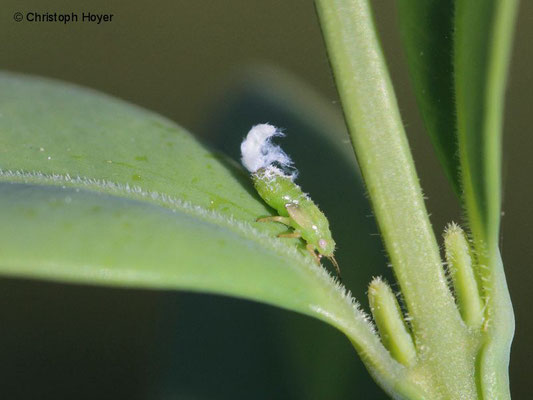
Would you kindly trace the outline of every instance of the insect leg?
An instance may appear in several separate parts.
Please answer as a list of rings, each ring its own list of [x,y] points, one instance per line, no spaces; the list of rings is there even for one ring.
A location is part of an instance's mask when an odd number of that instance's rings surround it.
[[[321,265],[320,256],[316,254],[315,249],[313,245],[308,243],[306,246],[307,251],[314,257],[318,265]]]
[[[337,274],[337,275],[342,282],[342,278],[339,266],[336,260],[333,255],[329,257],[328,258],[334,266],[336,270]]]
[[[276,222],[284,224],[288,226],[290,226],[290,219],[289,217],[277,216],[270,216],[268,217],[259,218],[255,221],[258,222]]]
[[[284,238],[300,238],[301,236],[302,235],[298,232],[294,231],[295,232],[286,233],[282,233],[277,235],[277,237]]]

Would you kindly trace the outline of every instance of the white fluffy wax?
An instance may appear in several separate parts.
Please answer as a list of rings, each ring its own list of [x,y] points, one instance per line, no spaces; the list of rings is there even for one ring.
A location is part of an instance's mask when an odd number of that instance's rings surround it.
[[[283,137],[284,135],[282,131],[270,124],[260,124],[252,127],[246,137],[241,144],[242,163],[252,173],[261,168],[282,172],[272,164],[276,163],[284,170],[291,168],[293,163],[289,156],[278,146],[271,142],[271,138],[276,137]],[[295,177],[294,173],[287,176]]]

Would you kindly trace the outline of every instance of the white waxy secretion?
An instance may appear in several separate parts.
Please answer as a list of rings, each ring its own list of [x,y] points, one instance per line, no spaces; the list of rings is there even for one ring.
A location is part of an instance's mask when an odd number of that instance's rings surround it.
[[[252,127],[241,144],[242,163],[252,174],[263,167],[268,173],[285,175],[293,179],[296,177],[296,170],[292,170],[289,174],[288,170],[292,168],[293,163],[291,159],[279,146],[272,143],[271,139],[275,137],[283,137],[284,133],[279,129],[272,125],[268,124],[260,124]]]

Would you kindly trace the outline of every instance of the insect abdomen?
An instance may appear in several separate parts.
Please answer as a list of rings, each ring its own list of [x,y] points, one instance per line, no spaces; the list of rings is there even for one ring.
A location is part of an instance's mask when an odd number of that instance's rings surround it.
[[[307,196],[303,193],[299,186],[294,183],[289,177],[270,173],[264,169],[260,169],[252,174],[254,185],[261,198],[270,206],[275,209],[282,216],[289,216],[285,206],[288,204],[298,204],[303,201],[307,200]]]

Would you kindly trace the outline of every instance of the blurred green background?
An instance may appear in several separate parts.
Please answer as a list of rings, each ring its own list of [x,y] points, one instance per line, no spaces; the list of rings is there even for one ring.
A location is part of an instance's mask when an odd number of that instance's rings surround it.
[[[340,244],[340,260],[350,290],[365,305],[365,288],[372,275],[390,275],[362,189],[357,186],[357,175],[330,177],[322,167],[333,164],[333,171],[344,170],[328,157],[313,165],[308,155],[314,151],[330,149],[312,132],[332,129],[332,138],[342,134],[341,113],[312,1],[280,1],[215,0],[128,2],[53,0],[46,2],[4,0],[0,11],[0,49],[2,69],[57,78],[106,92],[167,116],[203,138],[205,142],[236,157],[236,146],[251,123],[269,121],[303,137],[310,131],[309,142],[287,138],[288,149],[302,171],[302,185],[331,216],[333,228],[346,242]],[[378,399],[386,397],[372,382],[346,339],[332,328],[311,319],[266,306],[214,296],[100,288],[4,279],[0,280],[0,397],[8,399],[52,398],[205,399],[247,398],[328,399],[347,398]],[[514,398],[524,398],[529,389],[527,366],[533,355],[533,345],[528,333],[533,327],[528,299],[533,276],[528,260],[533,258],[533,213],[530,206],[533,190],[531,183],[533,136],[528,133],[533,97],[533,58],[530,41],[533,36],[533,3],[524,1],[519,12],[507,100],[504,152],[504,212],[502,228],[503,256],[517,320],[511,363],[511,385]],[[439,237],[447,221],[459,221],[461,212],[430,145],[417,110],[398,33],[394,2],[373,2],[375,16],[435,230]],[[113,13],[113,22],[99,24],[77,23],[73,24],[14,22],[13,15],[16,11]],[[343,178],[354,183],[346,194],[333,190],[312,191],[326,181],[341,182]],[[350,207],[357,213],[345,223],[344,207]]]

